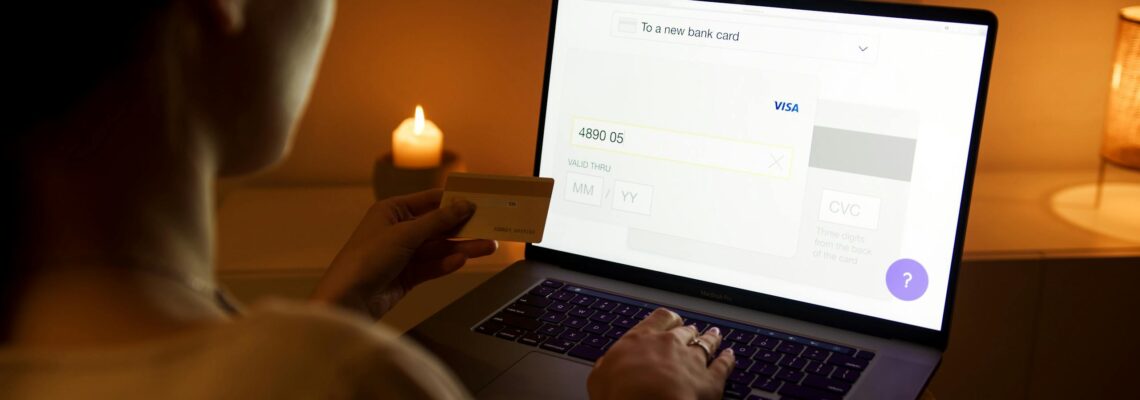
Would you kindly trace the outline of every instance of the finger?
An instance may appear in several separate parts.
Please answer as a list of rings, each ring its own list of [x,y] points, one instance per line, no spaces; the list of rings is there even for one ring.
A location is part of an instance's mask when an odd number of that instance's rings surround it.
[[[428,190],[389,198],[385,200],[396,206],[404,208],[414,216],[418,216],[439,208],[443,193],[443,189],[430,189]]]
[[[712,360],[721,341],[720,333],[718,327],[712,327],[702,335],[697,336],[696,334],[692,337],[696,337],[700,340],[701,344],[694,344],[691,346],[698,355],[699,359],[705,364],[702,365],[708,365]],[[694,332],[696,329],[694,325]]]
[[[631,330],[638,330],[643,329],[663,331],[672,329],[682,325],[683,321],[679,315],[665,308],[657,308],[641,322],[634,326]]]
[[[675,328],[669,331],[677,338],[678,342],[687,345],[692,339],[697,337],[699,333],[695,325],[687,325]]]
[[[715,358],[709,366],[709,370],[714,381],[722,385],[727,379],[735,364],[735,356],[733,350],[730,348],[726,348]]]
[[[494,253],[498,248],[498,242],[493,240],[476,239],[472,240],[445,240],[438,250],[449,253],[460,253],[465,255],[469,258],[474,258],[486,256]]]
[[[443,257],[430,263],[418,263],[414,264],[414,268],[405,269],[399,277],[401,283],[405,289],[409,291],[420,284],[427,281],[441,277],[456,271],[464,265],[468,259],[463,253],[454,253]]]
[[[497,241],[477,239],[478,240],[444,240],[430,240],[422,245],[416,250],[411,263],[412,265],[425,264],[429,265],[437,262],[445,257],[455,254],[462,254],[469,258],[476,258],[492,254],[497,250],[498,245]]]
[[[719,346],[722,340],[722,337],[718,327],[713,326],[707,330],[704,334],[700,336],[702,342],[709,346],[709,350],[710,348],[714,353]]]
[[[456,253],[446,257],[441,260],[441,268],[444,273],[450,273],[455,271],[462,267],[466,262],[468,258],[464,254],[460,253]]]
[[[417,248],[428,239],[442,237],[457,229],[472,216],[475,211],[475,205],[464,199],[455,198],[450,203],[435,210],[424,213],[414,220],[404,221],[396,226],[403,231],[401,238],[408,247]]]

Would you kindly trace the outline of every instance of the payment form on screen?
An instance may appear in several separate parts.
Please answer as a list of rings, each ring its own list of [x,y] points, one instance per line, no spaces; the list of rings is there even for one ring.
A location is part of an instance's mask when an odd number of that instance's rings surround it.
[[[984,26],[698,2],[579,1],[560,1],[553,46],[539,175],[556,179],[545,238],[539,246],[940,330],[986,37]]]

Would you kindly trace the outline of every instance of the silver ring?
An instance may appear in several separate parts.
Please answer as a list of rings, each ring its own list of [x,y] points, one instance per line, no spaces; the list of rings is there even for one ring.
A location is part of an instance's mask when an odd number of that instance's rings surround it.
[[[706,358],[706,365],[712,356],[712,352],[708,345],[702,341],[699,337],[695,335],[687,344],[691,346],[697,346],[705,352]]]

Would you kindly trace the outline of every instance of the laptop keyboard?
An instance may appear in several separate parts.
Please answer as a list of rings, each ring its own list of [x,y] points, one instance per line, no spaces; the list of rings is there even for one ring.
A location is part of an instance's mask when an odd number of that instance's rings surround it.
[[[736,356],[736,365],[726,383],[724,397],[742,399],[842,399],[851,389],[874,358],[875,353],[794,335],[669,307],[683,318],[686,325],[693,324],[702,332],[713,325],[719,327],[723,338],[720,349],[732,346]],[[536,285],[475,327],[474,331],[548,351],[592,362],[602,356],[608,348],[628,330],[660,306],[630,298],[590,289],[554,280],[546,280]]]

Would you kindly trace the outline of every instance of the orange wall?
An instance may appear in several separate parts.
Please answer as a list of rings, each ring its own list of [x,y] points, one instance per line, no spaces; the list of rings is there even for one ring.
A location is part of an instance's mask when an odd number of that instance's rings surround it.
[[[432,0],[402,1],[341,0],[325,60],[307,113],[302,120],[292,156],[276,169],[256,179],[267,183],[339,183],[368,182],[374,157],[390,148],[390,131],[420,103],[427,115],[444,130],[446,147],[459,151],[473,172],[528,174],[531,170],[545,56],[549,3],[537,0],[496,0],[462,1]],[[1092,168],[1096,162],[1107,92],[1117,10],[1128,3],[1122,0],[928,0],[924,3],[989,8],[999,16],[1000,28],[980,161],[982,169]]]

